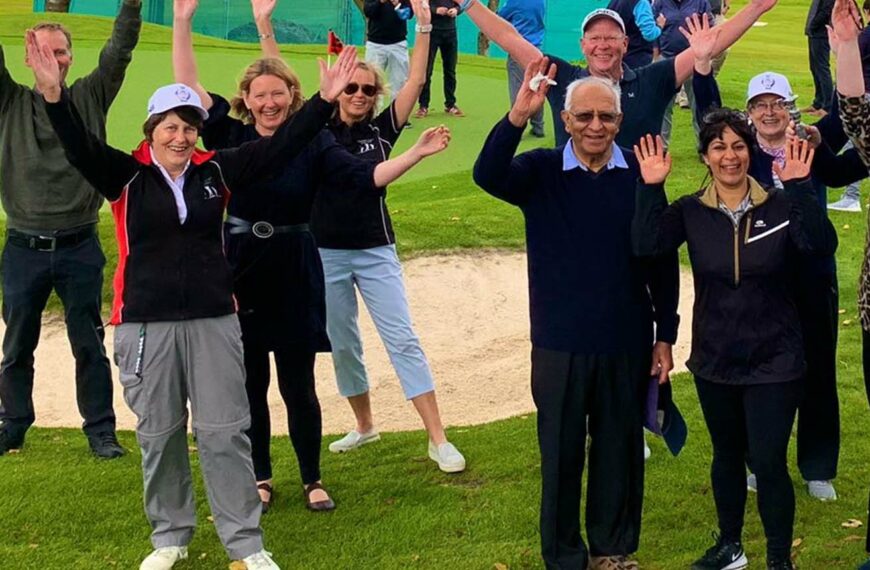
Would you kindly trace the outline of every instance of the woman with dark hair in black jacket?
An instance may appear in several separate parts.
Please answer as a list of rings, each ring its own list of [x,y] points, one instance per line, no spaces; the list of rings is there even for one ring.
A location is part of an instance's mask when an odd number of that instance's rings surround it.
[[[794,514],[794,495],[786,460],[788,442],[798,403],[803,395],[803,380],[806,368],[800,322],[796,306],[793,276],[801,257],[833,255],[837,243],[835,231],[819,206],[808,179],[814,152],[806,141],[789,140],[784,166],[773,166],[785,190],[766,190],[749,175],[754,138],[743,113],[724,108],[707,115],[700,133],[700,150],[713,180],[706,188],[668,204],[662,187],[638,194],[632,233],[636,255],[656,255],[674,251],[687,242],[695,289],[691,354],[687,364],[692,373],[714,449],[711,475],[720,531],[716,544],[691,566],[697,570],[737,570],[748,564],[741,542],[746,495],[745,464],[750,454],[758,483],[758,505],[767,540],[767,567],[771,570],[791,569],[790,553]],[[635,147],[646,180],[648,169],[669,172],[670,158],[663,153],[660,142],[648,137]]]

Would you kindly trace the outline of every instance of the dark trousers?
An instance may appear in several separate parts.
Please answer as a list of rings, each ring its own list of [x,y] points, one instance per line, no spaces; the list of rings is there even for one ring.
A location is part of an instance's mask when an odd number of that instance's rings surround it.
[[[430,98],[431,78],[433,71],[436,52],[440,49],[444,78],[443,84],[445,101],[445,108],[453,107],[456,102],[455,92],[456,88],[456,68],[458,52],[458,42],[456,28],[445,30],[433,29],[430,37],[426,81],[419,98],[419,107],[429,108]]]
[[[696,388],[713,447],[711,478],[721,537],[730,542],[741,540],[747,491],[745,464],[750,453],[758,488],[758,507],[767,540],[767,558],[778,560],[789,556],[792,540],[795,505],[794,491],[788,471],[787,458],[788,443],[797,407],[803,396],[803,381],[798,381],[744,386],[720,384],[696,378]]]
[[[815,274],[801,283],[799,307],[804,338],[805,357],[807,362],[806,393],[799,407],[797,441],[797,458],[799,470],[804,480],[828,480],[836,478],[840,444],[839,406],[836,381],[836,351],[838,332],[838,292],[836,275],[821,275]]]
[[[23,439],[25,432],[36,421],[32,397],[34,373],[34,353],[39,340],[42,313],[53,288],[62,301],[68,337],[76,363],[76,389],[78,409],[84,420],[83,429],[88,435],[115,429],[115,420],[112,397],[113,391],[111,373],[103,342],[104,331],[101,319],[101,294],[105,261],[98,238],[94,236],[73,246],[60,248],[53,251],[40,251],[8,243],[4,246],[0,268],[3,294],[2,313],[6,328],[3,340],[3,358],[0,364],[0,415],[4,428],[13,440]]]
[[[827,37],[808,37],[809,64],[814,84],[815,92],[812,106],[817,109],[823,109],[830,112],[833,99],[833,84],[830,66],[830,46]]]
[[[306,347],[287,346],[274,350],[279,389],[288,413],[289,433],[297,458],[303,483],[307,485],[320,480],[320,452],[322,436],[322,422],[320,405],[316,394],[314,373],[315,353]],[[244,360],[246,372],[246,388],[251,411],[251,426],[247,433],[251,441],[254,470],[257,482],[272,478],[270,449],[271,423],[268,402],[268,390],[270,382],[269,349],[245,339],[243,327]]]
[[[644,476],[642,410],[650,364],[650,353],[601,355],[575,354],[532,348],[532,393],[538,412],[538,435],[541,457],[542,489],[540,525],[543,558],[548,569],[585,570],[590,556],[629,554],[637,551],[640,531]],[[587,420],[590,438],[587,497],[585,519],[589,547],[588,552],[580,533],[581,482],[585,459]]]

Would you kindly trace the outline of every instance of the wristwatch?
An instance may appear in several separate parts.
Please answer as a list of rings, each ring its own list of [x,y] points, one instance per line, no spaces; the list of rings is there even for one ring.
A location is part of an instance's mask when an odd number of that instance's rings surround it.
[[[428,24],[424,25],[416,24],[415,27],[415,31],[418,33],[429,33],[431,32],[433,28],[432,24]]]

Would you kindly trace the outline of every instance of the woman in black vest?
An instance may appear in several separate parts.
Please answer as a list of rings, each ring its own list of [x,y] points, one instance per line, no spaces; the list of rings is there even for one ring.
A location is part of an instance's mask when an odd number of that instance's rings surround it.
[[[196,93],[185,85],[175,84],[158,89],[149,102],[144,143],[131,155],[110,147],[89,132],[61,85],[59,69],[48,46],[38,46],[32,33],[28,39],[28,54],[52,124],[65,149],[68,160],[112,204],[119,246],[119,260],[114,282],[115,357],[127,403],[137,417],[137,435],[142,453],[146,513],[151,524],[154,550],[142,563],[141,569],[170,568],[177,561],[188,557],[187,547],[196,524],[186,433],[189,401],[202,469],[216,529],[231,559],[242,559],[249,570],[275,570],[279,568],[264,549],[259,521],[261,510],[250,455],[250,443],[244,432],[251,422],[245,389],[240,332],[232,286],[232,272],[223,252],[222,217],[232,192],[256,192],[256,182],[269,178],[286,160],[302,151],[322,128],[332,110],[331,102],[346,86],[354,70],[355,50],[351,48],[330,71],[321,65],[320,93],[307,102],[293,121],[278,129],[273,136],[217,152],[198,151],[195,146],[203,120],[209,116]]]
[[[324,130],[296,157],[284,161],[283,169],[267,180],[255,182],[257,192],[239,192],[230,199],[225,229],[226,253],[232,267],[244,346],[247,390],[252,414],[250,434],[256,479],[265,510],[274,496],[270,452],[271,423],[267,396],[270,379],[269,353],[274,353],[279,388],[287,409],[290,436],[297,456],[308,509],[317,511],[332,510],[335,504],[321,484],[320,455],[322,432],[321,412],[315,389],[314,365],[316,353],[330,351],[327,335],[323,269],[313,235],[307,227],[317,188],[341,186],[349,182],[371,193],[376,193],[375,179],[382,185],[394,178],[380,178],[397,160],[377,168],[375,164],[358,159],[337,143],[328,130]],[[210,115],[201,134],[206,148],[228,148],[272,134],[283,124],[296,116],[304,101],[300,81],[280,58],[261,58],[250,65],[243,74],[237,95],[230,101],[204,90],[199,84],[190,28],[196,1],[177,0],[174,31],[174,59],[176,80],[193,86],[199,92]],[[421,139],[438,145],[449,136],[446,131],[427,131]],[[257,22],[263,22],[260,13],[270,2],[252,1]],[[397,176],[405,171],[401,167],[389,176]]]

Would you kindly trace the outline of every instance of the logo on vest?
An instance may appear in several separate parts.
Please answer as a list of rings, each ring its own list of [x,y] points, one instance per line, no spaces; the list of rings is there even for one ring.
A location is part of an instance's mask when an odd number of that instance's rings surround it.
[[[217,198],[221,195],[218,189],[214,187],[211,183],[206,183],[204,187],[204,199],[207,200]]]
[[[358,154],[364,154],[375,150],[376,146],[374,140],[375,139],[364,139],[359,141],[358,140],[359,148]]]

